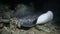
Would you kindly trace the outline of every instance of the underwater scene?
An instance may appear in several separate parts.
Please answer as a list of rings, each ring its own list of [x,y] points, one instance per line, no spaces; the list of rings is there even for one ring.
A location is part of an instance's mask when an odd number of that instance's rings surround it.
[[[60,1],[58,0],[0,0],[0,34],[60,34],[60,3],[59,5]]]

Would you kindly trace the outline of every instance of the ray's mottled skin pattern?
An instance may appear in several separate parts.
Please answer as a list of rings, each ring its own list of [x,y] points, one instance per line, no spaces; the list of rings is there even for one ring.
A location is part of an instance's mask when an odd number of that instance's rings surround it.
[[[30,15],[25,17],[21,19],[20,20],[21,23],[19,24],[24,27],[31,27],[36,25],[36,21],[37,17],[36,15],[32,16],[33,15]]]

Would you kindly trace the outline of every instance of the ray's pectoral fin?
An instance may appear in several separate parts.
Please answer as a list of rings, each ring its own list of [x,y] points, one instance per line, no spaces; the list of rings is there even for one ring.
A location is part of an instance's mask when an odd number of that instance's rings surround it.
[[[50,22],[53,18],[53,14],[52,11],[49,11],[39,16],[37,20],[36,24],[42,24]]]

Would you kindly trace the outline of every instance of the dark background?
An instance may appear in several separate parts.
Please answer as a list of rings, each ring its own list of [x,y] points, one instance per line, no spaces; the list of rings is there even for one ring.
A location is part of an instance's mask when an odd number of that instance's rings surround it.
[[[30,6],[34,5],[32,6],[37,10],[35,11],[40,11],[41,9],[41,12],[46,12],[48,10],[52,10],[54,14],[54,19],[58,22],[60,22],[60,1],[58,0],[0,0],[1,5],[2,4],[5,4],[11,7],[8,7],[12,10],[14,10],[18,3],[19,4],[25,4]],[[29,4],[32,3],[32,5]]]

